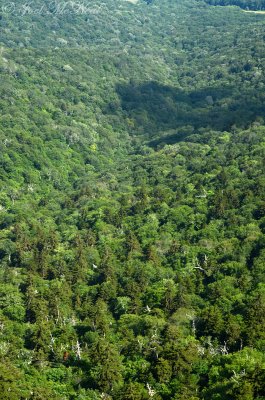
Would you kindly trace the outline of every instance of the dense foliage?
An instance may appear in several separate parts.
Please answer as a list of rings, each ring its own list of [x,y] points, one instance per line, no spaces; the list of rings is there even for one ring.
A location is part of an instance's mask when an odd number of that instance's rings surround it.
[[[263,0],[204,0],[211,5],[229,6],[233,5],[238,6],[244,9],[255,10],[264,10],[265,8],[265,1]]]
[[[0,264],[0,399],[43,400],[151,399],[264,400],[265,364],[265,208],[264,72],[265,65],[264,16],[247,14],[236,8],[216,8],[194,0],[138,2],[92,0],[83,11],[72,8],[60,13],[58,7],[48,10],[39,0],[26,10],[23,1],[18,0],[14,9],[3,5],[0,21],[2,32],[0,54],[1,85],[0,156]]]

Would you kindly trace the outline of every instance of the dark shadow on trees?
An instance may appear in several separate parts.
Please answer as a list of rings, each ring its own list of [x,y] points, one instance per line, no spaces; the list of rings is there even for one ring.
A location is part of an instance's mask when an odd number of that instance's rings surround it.
[[[113,114],[122,112],[123,117],[128,121],[128,127],[130,134],[143,136],[145,140],[152,148],[162,144],[171,144],[185,140],[200,129],[205,128],[217,131],[221,131],[230,130],[233,125],[244,128],[250,125],[259,116],[264,116],[264,94],[257,92],[257,89],[251,89],[247,92],[241,91],[235,87],[214,87],[204,88],[200,90],[187,92],[152,81],[139,85],[132,83],[125,85],[117,84],[116,90],[120,100],[120,104],[110,104],[106,113]]]

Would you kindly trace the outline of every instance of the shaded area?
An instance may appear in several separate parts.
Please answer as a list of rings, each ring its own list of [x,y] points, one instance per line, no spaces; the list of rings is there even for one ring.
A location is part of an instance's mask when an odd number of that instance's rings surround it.
[[[264,10],[265,8],[265,0],[203,0],[207,3],[211,5],[217,6],[238,6],[244,9],[248,10]]]
[[[120,99],[120,105],[123,115],[127,118],[130,131],[133,135],[143,135],[145,140],[149,141],[149,145],[156,146],[163,142],[164,143],[172,144],[184,139],[201,128],[206,128],[219,131],[229,130],[234,125],[245,128],[257,118],[264,115],[264,94],[251,90],[247,92],[241,91],[234,87],[211,87],[189,92],[176,88],[162,85],[157,82],[152,81],[139,85],[132,83],[125,85],[118,84],[116,90]],[[115,108],[112,104],[109,108],[110,113],[115,113]]]

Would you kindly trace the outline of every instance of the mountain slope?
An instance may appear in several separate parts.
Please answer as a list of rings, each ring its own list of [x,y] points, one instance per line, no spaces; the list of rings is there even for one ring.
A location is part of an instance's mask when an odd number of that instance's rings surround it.
[[[264,20],[262,16],[251,16],[235,8],[217,8],[195,1],[116,2],[109,0],[104,3],[93,0],[80,8],[80,2],[55,3],[37,2],[26,7],[22,1],[2,6],[0,71],[1,112],[0,131],[1,143],[0,246],[1,278],[0,301],[0,347],[1,365],[0,399],[206,399],[262,399],[264,391],[264,252],[265,245],[264,160]]]

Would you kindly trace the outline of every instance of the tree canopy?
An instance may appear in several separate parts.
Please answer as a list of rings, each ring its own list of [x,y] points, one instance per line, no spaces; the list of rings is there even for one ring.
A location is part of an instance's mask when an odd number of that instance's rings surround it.
[[[1,7],[0,70],[0,148],[0,400],[57,400],[172,400],[264,400],[265,376],[264,337],[265,315],[265,177],[264,71],[265,65],[264,16],[244,12],[236,7],[214,7],[202,0],[104,1],[50,3],[39,1],[25,5],[22,0]]]

